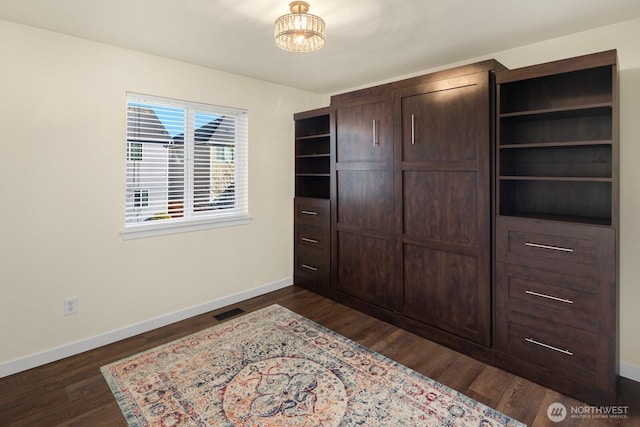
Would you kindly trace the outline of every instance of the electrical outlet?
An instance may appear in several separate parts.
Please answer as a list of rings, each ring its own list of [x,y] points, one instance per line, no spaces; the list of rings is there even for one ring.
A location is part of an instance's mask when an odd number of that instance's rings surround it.
[[[64,315],[66,316],[76,314],[78,311],[78,298],[74,296],[75,297],[69,297],[64,299]]]

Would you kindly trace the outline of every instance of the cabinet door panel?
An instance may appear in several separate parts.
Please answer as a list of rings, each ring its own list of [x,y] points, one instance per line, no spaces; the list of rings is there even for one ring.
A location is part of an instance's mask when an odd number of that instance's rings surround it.
[[[392,183],[390,175],[387,171],[344,170],[337,173],[338,198],[337,217],[338,224],[365,228],[373,230],[384,231],[389,227],[391,215],[393,215],[391,189]]]
[[[390,250],[390,243],[387,239],[348,232],[337,232],[338,279],[336,286],[340,291],[380,306],[389,308],[396,299],[397,290],[392,287],[392,265],[389,258]]]
[[[335,110],[336,136],[337,143],[336,162],[378,162],[388,160],[392,147],[390,127],[390,118],[387,112],[387,103],[382,101],[349,106],[340,107]]]
[[[335,222],[334,261],[335,289],[351,296],[387,308],[396,309],[402,289],[394,285],[392,274],[394,267],[392,246],[394,237],[393,180],[391,110],[389,99],[385,96],[378,95],[351,98],[342,103],[336,102],[334,113],[336,165],[336,204],[332,214]]]
[[[404,310],[406,315],[482,344],[489,344],[490,294],[480,287],[477,280],[478,258],[474,256],[461,254],[415,245],[404,246]]]
[[[477,106],[477,86],[454,87],[402,98],[403,161],[435,161],[454,162],[475,160],[477,156],[477,124],[474,116],[469,115]]]
[[[396,136],[399,140],[396,153],[401,159],[395,163],[403,172],[399,180],[402,190],[401,200],[402,236],[404,244],[403,286],[404,290],[403,313],[431,325],[487,346],[491,344],[490,195],[490,99],[489,76],[485,72],[403,89],[395,98],[396,114]]]
[[[475,214],[477,207],[477,185],[476,172],[424,171],[406,171],[404,175],[404,181],[403,185],[405,193],[411,197],[404,197],[404,223],[405,233],[413,238],[441,240],[466,245],[474,244],[477,237],[477,219]]]

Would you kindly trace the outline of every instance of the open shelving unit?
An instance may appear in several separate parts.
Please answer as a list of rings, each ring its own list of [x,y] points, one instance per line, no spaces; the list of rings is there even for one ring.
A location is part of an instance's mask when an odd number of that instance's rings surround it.
[[[329,112],[323,109],[302,113],[294,115],[295,125],[295,197],[303,197],[329,199],[330,195],[330,133]]]
[[[574,68],[544,75],[544,70],[537,76],[522,79],[516,73],[499,81],[498,144],[498,215],[527,217],[612,226],[615,186],[613,165],[615,160],[614,133],[614,78],[611,65],[590,66],[574,61]]]

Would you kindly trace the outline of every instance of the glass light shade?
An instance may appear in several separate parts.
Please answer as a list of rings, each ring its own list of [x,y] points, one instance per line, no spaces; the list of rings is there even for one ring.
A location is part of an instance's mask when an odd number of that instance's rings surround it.
[[[304,52],[313,51],[321,48],[325,43],[325,33],[324,35],[325,24],[323,20],[317,16],[305,13],[291,13],[279,17],[275,22],[274,36],[277,46],[285,50],[295,52]]]

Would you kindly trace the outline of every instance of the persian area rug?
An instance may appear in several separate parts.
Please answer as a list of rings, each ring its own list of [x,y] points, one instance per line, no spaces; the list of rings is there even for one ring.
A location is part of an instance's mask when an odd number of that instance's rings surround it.
[[[278,305],[274,305],[228,321],[200,332],[105,366],[101,369],[129,425],[133,427],[152,426],[391,426],[525,426],[519,422],[323,327]]]

